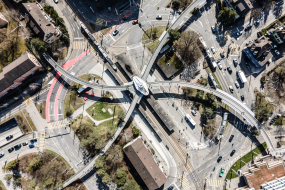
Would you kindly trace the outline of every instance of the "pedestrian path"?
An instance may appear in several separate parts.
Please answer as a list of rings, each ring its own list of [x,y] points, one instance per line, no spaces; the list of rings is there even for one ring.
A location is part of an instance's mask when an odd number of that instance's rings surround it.
[[[208,186],[217,187],[222,187],[223,185],[223,180],[211,179],[209,179],[208,182]]]
[[[98,54],[98,53],[96,49],[94,49],[91,45],[90,50],[91,52],[94,56],[95,58]]]
[[[44,131],[40,132],[39,146],[37,147],[41,150],[45,149],[46,134],[46,131]]]
[[[215,53],[213,53],[213,56],[215,60],[222,59],[220,55],[220,54],[225,52],[223,48],[219,47],[220,48],[215,49]]]
[[[177,187],[182,190],[187,190],[191,189],[191,185],[189,181],[185,175],[178,177],[178,181],[176,183]]]
[[[84,43],[84,41],[82,40],[74,40],[73,45],[73,49],[84,49],[85,48]]]

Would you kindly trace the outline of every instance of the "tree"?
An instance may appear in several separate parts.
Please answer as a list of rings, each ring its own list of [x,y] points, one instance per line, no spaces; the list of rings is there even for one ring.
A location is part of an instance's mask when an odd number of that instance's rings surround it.
[[[125,113],[126,112],[123,111],[119,112],[118,117],[120,121],[123,121],[125,117]]]
[[[152,38],[154,41],[157,37],[157,33],[158,31],[157,27],[154,27],[152,30]]]
[[[116,172],[116,176],[115,183],[120,186],[123,186],[125,183],[127,179],[126,177],[127,175],[124,168],[120,167],[122,168],[118,168]]]
[[[196,96],[196,98],[202,100],[204,96],[204,91],[199,91]]]
[[[38,38],[34,38],[31,40],[31,44],[37,51],[41,52],[46,51],[46,46],[45,42],[44,42]]]
[[[214,102],[216,100],[216,96],[210,93],[207,93],[206,95],[206,99],[211,102]]]
[[[115,167],[122,162],[124,157],[123,154],[122,147],[119,145],[112,145],[112,146],[106,153],[106,158],[105,160],[107,165],[112,165],[110,166]]]
[[[106,165],[105,160],[105,156],[101,156],[100,158],[95,161],[95,165],[96,169],[105,169]]]
[[[140,132],[140,130],[136,128],[133,128],[132,133],[133,131],[133,135],[135,138],[139,136]]]
[[[122,190],[140,190],[140,186],[135,182],[137,181],[127,179],[126,184],[125,182],[124,186],[121,187]]]
[[[173,0],[172,3],[173,7],[175,8],[179,8],[181,4],[181,1],[179,0]]]
[[[4,165],[2,169],[5,171],[13,171],[17,169],[18,167],[19,159],[15,159],[15,160],[9,162],[6,166]]]
[[[198,85],[199,84],[206,86],[207,86],[208,82],[208,79],[206,78],[202,78],[198,81]]]
[[[168,33],[169,33],[170,36],[172,41],[175,41],[179,39],[181,35],[181,33],[177,30],[179,29],[170,29]]]
[[[210,117],[214,114],[213,109],[209,107],[205,107],[203,111],[202,115],[206,117]]]
[[[234,23],[237,16],[237,15],[236,11],[231,9],[231,7],[224,7],[223,10],[221,10],[219,11],[218,18],[223,20],[225,24],[226,25],[230,25]]]
[[[28,186],[28,190],[34,190],[36,186],[36,180],[35,179],[30,181]]]
[[[35,171],[41,167],[43,163],[43,160],[39,157],[34,157],[29,164],[29,166],[27,168],[28,171]]]
[[[112,180],[109,175],[110,174],[105,173],[102,179],[102,182],[106,184],[107,184],[112,181]]]
[[[4,178],[4,180],[8,181],[12,179],[13,177],[13,175],[7,174],[6,174]]]

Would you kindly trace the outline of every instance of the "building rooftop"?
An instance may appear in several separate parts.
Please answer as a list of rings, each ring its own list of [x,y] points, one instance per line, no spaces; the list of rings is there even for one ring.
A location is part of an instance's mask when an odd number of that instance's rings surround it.
[[[285,179],[281,177],[284,177],[285,175],[285,170],[284,166],[282,162],[276,161],[278,162],[269,163],[271,164],[264,162],[259,162],[255,164],[255,167],[253,167],[249,168],[249,172],[244,172],[243,175],[244,178],[250,188],[254,188],[255,190],[262,189],[262,187],[267,187],[270,181],[278,181],[278,177],[279,178]],[[266,189],[270,189],[272,188],[268,188]]]
[[[7,88],[14,84],[14,81],[29,71],[36,66],[41,66],[40,64],[35,57],[31,54],[27,52],[24,52],[19,58],[15,60],[11,63],[5,67],[4,67],[2,72],[0,74],[0,92],[1,92]]]
[[[41,29],[42,32],[43,30],[44,36],[43,41],[50,42],[51,42],[58,38],[61,34],[58,28],[53,25],[49,16],[41,10],[42,8],[40,4],[34,3],[24,3],[22,4],[26,10],[30,15],[33,19],[32,21],[27,14],[24,17],[29,24],[30,26],[36,34],[39,34]],[[39,26],[40,28],[37,27]]]
[[[134,167],[148,188],[150,190],[154,190],[162,186],[167,180],[167,179],[160,169],[147,149],[143,143],[141,138],[139,137],[137,138],[126,145],[123,150]]]

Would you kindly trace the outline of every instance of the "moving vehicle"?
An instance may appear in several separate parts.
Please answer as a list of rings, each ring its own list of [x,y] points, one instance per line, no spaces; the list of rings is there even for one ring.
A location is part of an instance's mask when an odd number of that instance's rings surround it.
[[[29,141],[32,143],[32,144],[38,141],[36,140],[38,139],[33,139]]]
[[[244,95],[241,95],[241,99],[243,102],[244,98]]]
[[[221,71],[222,69],[222,64],[220,63],[218,63],[218,66]]]
[[[6,137],[6,140],[11,140],[9,139],[13,138],[13,135],[10,135]]]
[[[212,52],[215,53],[215,48],[213,47],[211,47]]]
[[[194,110],[192,110],[191,112],[195,117],[197,114],[198,113]]]
[[[246,27],[245,30],[246,31],[250,30],[252,27],[252,25],[250,25]]]
[[[5,155],[2,151],[2,153],[0,153],[0,157],[3,157]]]
[[[131,23],[134,25],[138,23],[138,20],[135,20]]]
[[[238,82],[238,81],[235,82],[236,88],[239,88],[240,86]]]
[[[162,19],[162,16],[161,15],[157,15],[156,18],[157,19]]]
[[[211,26],[212,32],[215,33],[216,31],[214,26]]]
[[[221,58],[223,59],[225,57],[224,54],[225,53],[220,53]]]
[[[34,148],[34,144],[30,144],[29,147],[30,148]]]
[[[219,158],[217,160],[218,164],[222,159],[222,156],[219,156]]]
[[[54,0],[55,3],[58,3],[58,0]]]
[[[234,58],[233,62],[235,67],[236,67],[238,63],[236,58],[235,60]]]
[[[235,150],[233,150],[230,154],[230,156],[233,156],[235,152]]]
[[[229,143],[230,142],[233,140],[234,136],[235,135],[231,135],[229,139]]]
[[[234,91],[233,87],[231,86],[229,86],[229,89],[232,94]]]
[[[173,186],[171,186],[167,189],[170,190],[171,190],[175,187]]]
[[[227,67],[228,72],[231,74],[232,73],[232,69],[229,67]]]
[[[213,59],[215,58],[211,58],[211,65],[214,70],[217,66],[217,64],[215,60]]]
[[[254,25],[258,25],[260,22],[260,20],[256,20],[254,23]]]
[[[187,115],[186,113],[185,118],[186,122],[189,124],[190,123],[194,128],[196,124],[195,122],[188,113]]]
[[[209,73],[208,77],[209,77],[212,84],[211,87],[213,87],[215,89],[219,88],[218,84],[217,83],[214,78],[212,73]]]
[[[241,71],[238,71],[237,75],[238,73],[238,77],[242,83],[248,82],[247,81],[247,80],[243,71],[239,70]]]
[[[116,36],[119,32],[116,28],[113,32],[113,36]]]
[[[222,177],[225,171],[224,167],[223,169],[222,167],[219,175],[219,177]]]

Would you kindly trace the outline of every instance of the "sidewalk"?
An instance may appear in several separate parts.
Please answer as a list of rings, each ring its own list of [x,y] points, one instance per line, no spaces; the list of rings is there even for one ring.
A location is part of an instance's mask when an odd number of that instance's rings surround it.
[[[26,108],[26,112],[27,111],[35,126],[38,131],[46,130],[45,129],[46,126],[47,128],[47,123],[45,119],[42,118],[37,109],[35,105],[33,104],[32,104]]]
[[[94,119],[85,111],[83,112],[83,116],[88,116],[95,124],[97,127],[100,123],[110,120],[114,118],[112,117],[107,119],[102,120],[98,121]],[[114,117],[115,118],[117,118],[117,116]]]

